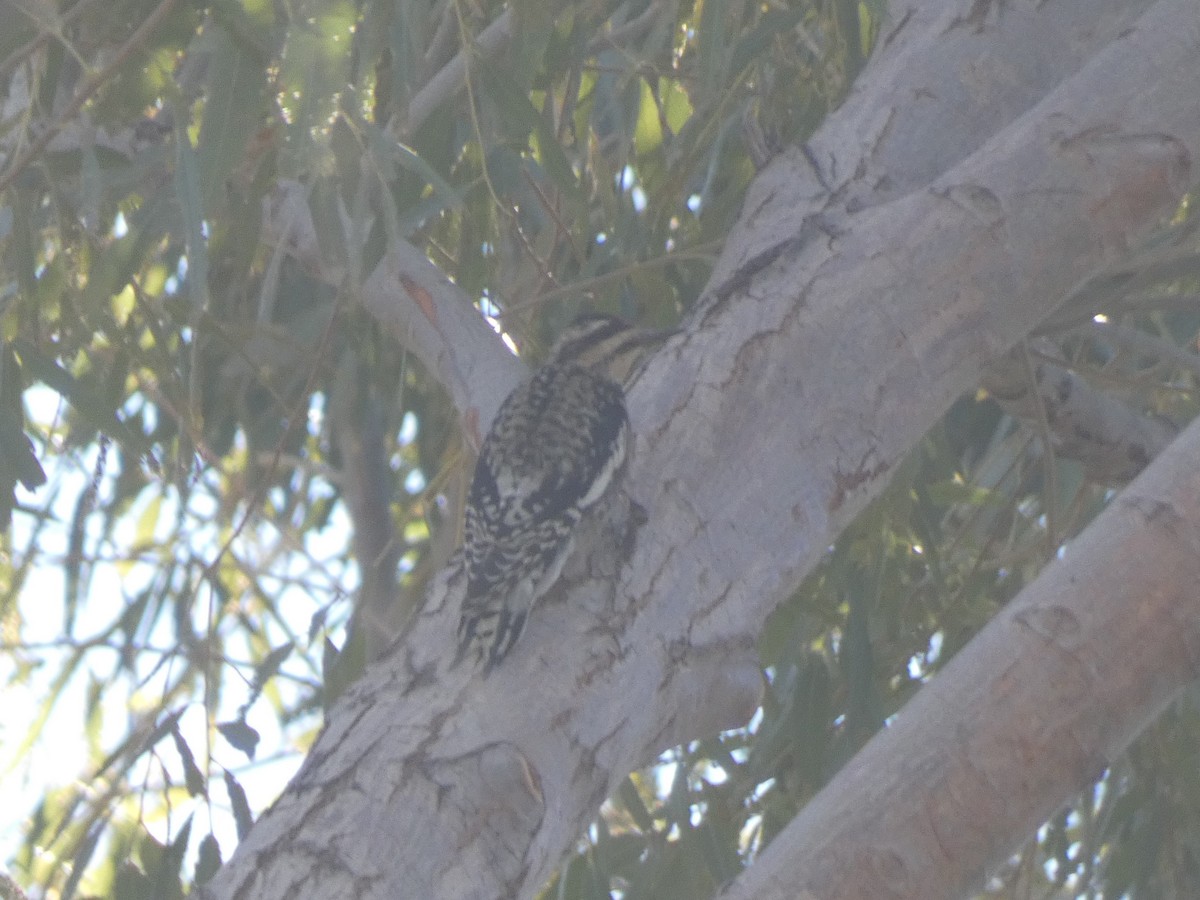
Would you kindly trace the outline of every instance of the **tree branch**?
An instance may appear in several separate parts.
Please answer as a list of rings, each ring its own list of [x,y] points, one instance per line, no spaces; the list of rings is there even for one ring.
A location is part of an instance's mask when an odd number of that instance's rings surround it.
[[[1195,614],[1195,585],[1200,579],[1200,485],[1194,461],[1200,456],[1200,422],[1196,422],[1073,542],[1062,559],[1053,563],[994,619],[813,799],[723,896],[724,900],[782,900],[804,894],[829,900],[860,898],[960,897],[979,885],[985,868],[1000,861],[1071,796],[1086,787],[1200,672],[1200,619]]]
[[[502,52],[513,38],[513,11],[509,7],[476,36],[473,46],[463,48],[425,84],[409,103],[405,120],[394,127],[400,140],[405,140],[415,132],[436,109],[463,86],[468,70],[468,54],[475,53],[484,58],[491,58]]]
[[[507,351],[475,307],[473,301],[410,243],[396,240],[360,289],[363,306],[389,331],[400,345],[414,354],[446,390],[464,422],[464,431],[477,444],[504,398],[527,372],[523,363]],[[320,254],[305,188],[296,182],[281,182],[278,190],[264,203],[264,231],[315,276],[334,285],[342,283],[344,272],[332,268]]]
[[[1177,202],[1200,144],[1200,35],[1178,28],[1192,0],[1161,0],[1152,11],[1046,98],[928,187],[897,197],[886,182],[842,181],[835,198],[774,174],[774,197],[758,186],[700,316],[652,361],[629,398],[637,439],[624,488],[649,519],[631,530],[623,492],[611,511],[586,521],[556,594],[540,607],[517,651],[486,681],[448,667],[461,584],[453,571],[442,574],[408,636],[338,704],[303,769],[210,886],[211,897],[393,896],[456,897],[530,896],[541,887],[603,797],[632,769],[666,747],[742,722],[755,705],[759,678],[753,647],[766,616],[813,565],[843,524],[884,488],[887,474],[959,393],[976,385],[982,365],[1029,332],[1048,312],[1047,304],[1136,240]],[[926,70],[927,92],[960,78],[951,53],[938,78]],[[925,96],[897,94],[891,116],[901,121]],[[805,210],[768,240],[761,223],[787,221],[777,207]],[[851,153],[827,160],[826,171],[856,172]],[[1006,850],[1007,835],[982,856]]]

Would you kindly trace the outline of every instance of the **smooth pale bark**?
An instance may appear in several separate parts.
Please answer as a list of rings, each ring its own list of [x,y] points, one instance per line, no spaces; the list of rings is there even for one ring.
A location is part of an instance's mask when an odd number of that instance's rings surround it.
[[[1000,861],[1071,796],[1088,785],[1168,703],[1200,675],[1200,606],[1195,595],[1200,573],[1200,427],[1197,420],[1067,548],[1063,559],[1052,564],[992,621],[817,796],[722,897],[726,900],[791,900],[805,893],[824,899],[957,897],[975,884],[987,863]]]
[[[1048,302],[1114,259],[1171,209],[1188,183],[1200,140],[1200,34],[1193,0],[1163,0],[1044,99],[1016,118],[991,117],[991,139],[961,139],[948,109],[944,134],[925,132],[886,170],[909,180],[907,194],[879,181],[830,183],[796,153],[763,172],[701,307],[688,326],[650,365],[630,398],[637,438],[626,488],[647,519],[630,527],[625,494],[585,525],[560,591],[539,609],[516,652],[487,681],[448,666],[461,583],[451,572],[436,581],[423,611],[393,652],[340,701],[301,771],[205,893],[222,898],[526,897],[537,891],[619,779],[667,746],[743,722],[756,704],[759,675],[753,647],[766,616],[794,587],[845,522],[883,489],[890,470],[959,393],[976,385],[982,365],[1026,334],[1051,310]],[[944,96],[963,77],[951,53],[938,65],[939,41],[1009,39],[1007,3],[996,24],[970,21],[965,3],[924,5],[963,13],[958,21],[912,17],[890,38],[883,55],[909,50],[890,83],[916,65],[920,90],[888,94],[885,117],[902,122],[927,95]],[[1031,813],[1020,813],[961,849],[963,872],[976,873],[1023,834]],[[865,146],[834,147],[816,158],[822,172],[875,173],[886,127]],[[929,183],[902,166],[921,141],[954,144],[949,170]],[[1065,15],[1083,33],[1099,3],[1050,3],[1014,16]],[[809,874],[786,859],[755,864],[765,879],[790,879],[792,897]],[[1134,675],[1169,685],[1140,694],[1142,719],[1160,706],[1175,676],[1140,668]],[[867,72],[864,87],[828,127],[851,120],[885,67]],[[925,862],[945,864],[919,849],[901,860],[905,878]],[[1078,741],[1106,739],[1081,755],[1097,762],[1113,740],[1093,729]],[[1042,805],[1065,801],[1079,781],[1063,776],[1056,798],[1043,791]],[[1092,702],[1083,683],[1065,699],[1075,706]],[[1037,44],[1062,37],[1031,28],[1023,40]],[[999,758],[1026,772],[1040,760]],[[945,809],[971,818],[971,805],[950,802]],[[1044,729],[1029,711],[1018,727]],[[903,773],[902,756],[879,772]],[[1045,652],[1056,659],[1063,651],[1047,638]]]

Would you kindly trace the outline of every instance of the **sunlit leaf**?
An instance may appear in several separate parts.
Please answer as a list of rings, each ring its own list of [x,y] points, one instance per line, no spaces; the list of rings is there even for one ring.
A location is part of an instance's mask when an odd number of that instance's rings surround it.
[[[322,148],[322,139],[328,132],[339,97],[349,82],[350,41],[357,16],[354,5],[346,0],[303,0],[296,5],[288,26],[279,66],[280,98],[291,124],[289,140],[289,166],[314,165],[313,147]]]

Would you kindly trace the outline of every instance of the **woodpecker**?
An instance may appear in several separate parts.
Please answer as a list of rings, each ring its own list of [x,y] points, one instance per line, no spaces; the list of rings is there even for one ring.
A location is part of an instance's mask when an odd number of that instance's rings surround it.
[[[618,317],[585,313],[564,330],[552,348],[547,361],[505,399],[482,445],[467,498],[463,553],[467,585],[458,632],[458,660],[473,654],[488,674],[514,646],[534,605],[556,582],[571,548],[573,533],[584,512],[602,498],[625,465],[629,426],[623,390],[648,345],[671,333],[636,329]]]

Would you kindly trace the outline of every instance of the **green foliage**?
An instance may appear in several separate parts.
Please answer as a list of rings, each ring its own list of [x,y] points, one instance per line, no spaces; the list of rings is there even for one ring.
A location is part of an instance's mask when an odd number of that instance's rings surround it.
[[[750,118],[778,145],[805,138],[845,95],[881,30],[880,0],[705,1],[701,3],[375,0],[213,1],[61,0],[0,5],[0,425],[0,679],[27,713],[5,721],[0,789],[19,793],[21,772],[32,773],[19,834],[1,846],[16,880],[49,896],[177,897],[210,877],[262,809],[252,781],[272,764],[291,772],[319,726],[321,710],[364,665],[362,638],[346,635],[359,579],[345,484],[359,464],[337,434],[378,434],[396,593],[411,603],[453,539],[468,467],[455,416],[434,381],[352,301],[386,248],[400,239],[417,245],[522,343],[537,348],[584,304],[658,324],[673,322],[696,300],[755,170],[741,133]],[[752,726],[675,750],[627,780],[551,885],[547,897],[706,897],[736,875],[871,734],[1103,504],[1104,495],[982,399],[961,400],[769,625],[762,638],[765,698]],[[1015,861],[1008,882],[1168,894],[1193,882],[1196,836],[1195,709],[1182,707]],[[1200,278],[1197,255],[1174,255],[1120,281],[1144,300],[1135,324],[1177,342],[1195,336],[1200,316],[1164,308]],[[1165,413],[1188,408],[1190,382],[1171,366],[1150,370],[1079,340],[1078,359]],[[262,205],[287,183],[300,184],[315,223],[321,272],[264,239]],[[70,770],[38,765],[45,750],[73,750]],[[457,56],[466,78],[461,89],[438,78]],[[50,125],[62,133],[39,153],[23,154]],[[512,38],[498,51],[490,36],[505,15]]]

